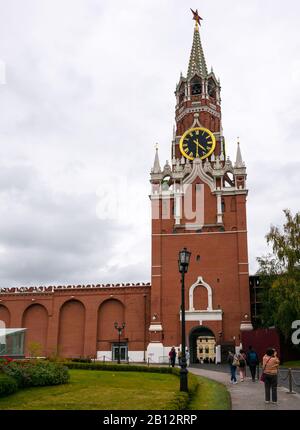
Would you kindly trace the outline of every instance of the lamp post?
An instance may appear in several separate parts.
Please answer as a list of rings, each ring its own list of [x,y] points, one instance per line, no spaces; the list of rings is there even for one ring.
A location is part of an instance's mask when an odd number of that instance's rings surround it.
[[[120,327],[118,324],[118,322],[115,322],[114,325],[115,328],[118,332],[118,364],[120,364],[120,340],[121,334],[124,328],[125,328],[125,324],[124,321]]]
[[[180,374],[180,391],[188,392],[188,385],[186,355],[186,349],[185,326],[185,290],[184,281],[185,273],[187,273],[191,254],[185,247],[179,253],[178,263],[179,271],[181,274],[181,316],[182,352],[181,360],[180,367],[181,365]]]

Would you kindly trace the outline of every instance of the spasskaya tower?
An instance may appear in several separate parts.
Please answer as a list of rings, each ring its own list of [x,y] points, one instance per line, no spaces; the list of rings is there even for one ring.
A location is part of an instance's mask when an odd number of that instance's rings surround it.
[[[161,168],[157,148],[151,173],[152,241],[151,319],[149,330],[148,356],[154,361],[164,360],[172,346],[180,347],[181,339],[180,323],[181,315],[180,275],[178,271],[178,252],[185,247],[192,253],[185,284],[186,339],[192,362],[211,361],[219,362],[229,349],[238,349],[242,341],[241,334],[243,330],[251,330],[247,241],[246,206],[246,169],[238,142],[235,163],[231,161],[226,152],[221,119],[221,86],[212,69],[208,72],[199,30],[201,18],[197,11],[193,13],[195,22],[192,46],[186,77],[181,75],[175,91],[176,98],[175,117],[176,125],[171,146],[171,159]]]

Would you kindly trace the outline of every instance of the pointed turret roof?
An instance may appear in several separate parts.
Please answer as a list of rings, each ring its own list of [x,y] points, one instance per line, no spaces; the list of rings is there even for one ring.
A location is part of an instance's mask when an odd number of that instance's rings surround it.
[[[155,155],[154,164],[152,169],[152,173],[161,173],[161,169],[159,161],[158,150],[157,146],[156,148],[156,152]]]
[[[195,24],[192,49],[190,56],[187,78],[191,79],[195,73],[202,77],[206,77],[208,73],[205,59],[204,54],[202,47],[199,30],[199,26],[197,22]]]
[[[241,143],[237,142],[237,150],[235,166],[236,168],[240,168],[245,166],[244,162],[243,161],[241,153],[240,144]]]

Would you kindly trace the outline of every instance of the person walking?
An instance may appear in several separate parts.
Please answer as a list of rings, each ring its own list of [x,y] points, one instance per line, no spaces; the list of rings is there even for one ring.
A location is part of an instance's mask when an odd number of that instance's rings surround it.
[[[264,383],[265,387],[265,403],[270,403],[270,394],[272,394],[272,403],[277,405],[277,381],[278,369],[280,362],[277,356],[276,350],[272,348],[268,348],[263,358],[263,373],[261,379]]]
[[[243,382],[244,382],[246,375],[246,354],[244,350],[242,349],[241,349],[238,355],[239,366],[240,381]]]
[[[231,381],[232,384],[237,384],[236,373],[236,371],[238,363],[237,357],[233,352],[229,351],[227,360],[229,364],[230,367]]]
[[[247,363],[249,367],[253,383],[254,381],[255,383],[256,372],[256,368],[259,363],[259,360],[258,355],[254,349],[253,350],[252,346],[249,346],[247,354]]]
[[[190,354],[188,350],[187,348],[185,354],[186,358],[187,368],[190,364]]]
[[[176,355],[176,351],[174,346],[173,346],[170,351],[169,354],[169,358],[171,366],[174,367],[175,365]]]
[[[179,347],[177,351],[178,365],[181,366],[181,361],[182,353],[180,349]]]

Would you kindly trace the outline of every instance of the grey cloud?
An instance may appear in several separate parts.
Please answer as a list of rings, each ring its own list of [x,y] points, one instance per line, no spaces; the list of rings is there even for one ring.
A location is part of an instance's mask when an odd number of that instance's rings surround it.
[[[154,157],[154,144],[158,142],[162,166],[170,155],[175,102],[174,91],[180,72],[186,73],[191,46],[193,30],[189,7],[181,0],[125,1],[67,0],[46,2],[13,0],[2,5],[0,20],[0,59],[6,63],[7,84],[0,86],[0,285],[60,283],[147,281],[150,275],[150,226],[148,216],[149,173]],[[243,5],[235,0],[214,0],[202,4],[201,38],[208,65],[213,65],[215,73],[221,78],[224,128],[228,153],[234,160],[236,136],[240,136],[243,156],[248,166],[249,197],[248,202],[249,249],[251,272],[255,271],[255,257],[266,250],[264,236],[271,223],[282,222],[281,209],[288,207],[295,211],[299,201],[299,99],[300,91],[298,66],[300,62],[298,19],[300,7],[298,1],[292,0],[282,15],[282,2],[278,0],[254,0]],[[112,219],[101,220],[96,216],[97,191],[105,181],[113,184],[116,176],[133,187],[137,183],[138,190],[128,202],[128,206],[134,206],[133,198],[140,200],[139,214],[131,213],[124,224]]]

